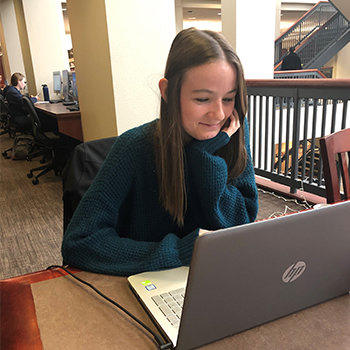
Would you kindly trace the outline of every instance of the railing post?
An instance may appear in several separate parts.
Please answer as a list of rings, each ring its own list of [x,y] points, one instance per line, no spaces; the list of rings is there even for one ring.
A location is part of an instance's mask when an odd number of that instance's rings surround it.
[[[320,27],[321,23],[322,8],[321,6],[318,12],[318,16],[319,14],[318,19],[319,19],[318,23],[318,27]]]
[[[293,121],[293,131],[292,150],[291,179],[290,192],[295,193],[298,187],[295,184],[298,174],[298,163],[299,141],[300,119],[301,101],[299,95],[299,88],[295,88],[294,104]]]

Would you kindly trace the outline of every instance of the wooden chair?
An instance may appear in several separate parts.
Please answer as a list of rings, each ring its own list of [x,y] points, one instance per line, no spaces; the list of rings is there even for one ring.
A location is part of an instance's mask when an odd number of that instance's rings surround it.
[[[323,164],[323,169],[325,181],[327,197],[327,203],[334,203],[346,199],[350,199],[349,163],[350,155],[350,128],[348,128],[334,133],[324,137],[320,138],[320,147]],[[342,186],[342,192],[341,189],[341,184]]]

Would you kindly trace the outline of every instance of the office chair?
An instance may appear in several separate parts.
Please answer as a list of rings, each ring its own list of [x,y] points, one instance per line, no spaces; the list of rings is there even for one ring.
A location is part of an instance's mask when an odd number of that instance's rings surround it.
[[[32,183],[36,186],[39,182],[39,177],[40,177],[52,170],[54,170],[57,176],[58,172],[56,168],[55,159],[55,152],[58,147],[60,136],[52,132],[48,131],[43,131],[41,127],[41,123],[33,104],[29,97],[23,95],[23,100],[24,108],[26,112],[31,119],[32,123],[32,134],[34,138],[35,144],[36,149],[35,156],[42,155],[43,157],[41,162],[47,162],[42,166],[31,169],[27,176],[29,178],[33,178]],[[41,171],[36,175],[34,177],[34,172]]]
[[[2,94],[0,94],[0,129],[2,129],[2,131],[0,131],[0,135],[7,134],[7,133],[10,134],[9,124],[10,118],[7,102]]]
[[[8,133],[9,137],[14,139],[13,145],[7,149],[2,152],[2,156],[7,159],[11,158],[15,159],[14,154],[17,145],[21,144],[22,145],[27,145],[30,153],[33,144],[32,129],[21,125],[17,124],[11,113],[11,111],[6,100],[1,94],[0,96],[1,113],[6,120],[6,125],[2,134]]]
[[[63,193],[63,228],[65,233],[65,231],[71,218],[81,199],[93,181],[99,169],[116,138],[117,137],[111,137],[90,141],[77,145],[72,152],[70,157],[64,168],[62,173]]]
[[[350,128],[336,132],[324,137],[320,138],[320,147],[323,164],[323,169],[325,181],[327,198],[327,203],[334,203],[346,199],[350,199],[349,161],[350,157]]]

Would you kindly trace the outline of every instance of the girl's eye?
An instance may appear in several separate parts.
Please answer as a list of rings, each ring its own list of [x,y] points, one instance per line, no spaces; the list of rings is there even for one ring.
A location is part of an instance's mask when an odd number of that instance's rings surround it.
[[[225,98],[224,97],[223,102],[228,103],[230,103],[234,101],[234,98]]]
[[[197,98],[194,100],[200,103],[203,103],[208,101],[210,99],[206,98]]]

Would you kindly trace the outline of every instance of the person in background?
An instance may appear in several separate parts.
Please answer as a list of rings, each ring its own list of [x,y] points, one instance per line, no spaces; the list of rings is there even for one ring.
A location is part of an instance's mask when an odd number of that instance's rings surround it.
[[[0,73],[0,91],[2,95],[4,89],[6,85],[3,79],[3,77]]]
[[[248,125],[245,116],[247,109],[246,86],[241,62],[229,43],[218,33],[191,28],[181,31],[174,40],[169,53],[164,77],[160,81],[161,105],[160,118],[125,132],[117,138],[94,181],[80,202],[63,236],[62,251],[64,263],[92,272],[120,275],[127,275],[143,271],[178,267],[190,263],[194,244],[200,229],[215,230],[248,223],[255,220],[258,209],[258,197],[250,151]]]
[[[280,58],[283,58],[286,54],[287,56],[288,50],[286,48],[282,48],[281,51]]]
[[[7,86],[4,91],[4,96],[8,103],[10,113],[11,117],[11,123],[12,123],[22,130],[31,130],[32,126],[30,118],[26,114],[23,108],[22,94],[21,91],[25,90],[26,83],[24,79],[24,74],[16,72],[11,77],[11,85]],[[31,97],[32,102],[35,103],[38,99],[35,97]]]
[[[283,71],[286,70],[300,70],[302,69],[301,60],[299,56],[295,53],[295,48],[293,47],[292,46],[289,50],[289,54],[283,59],[281,68]]]

